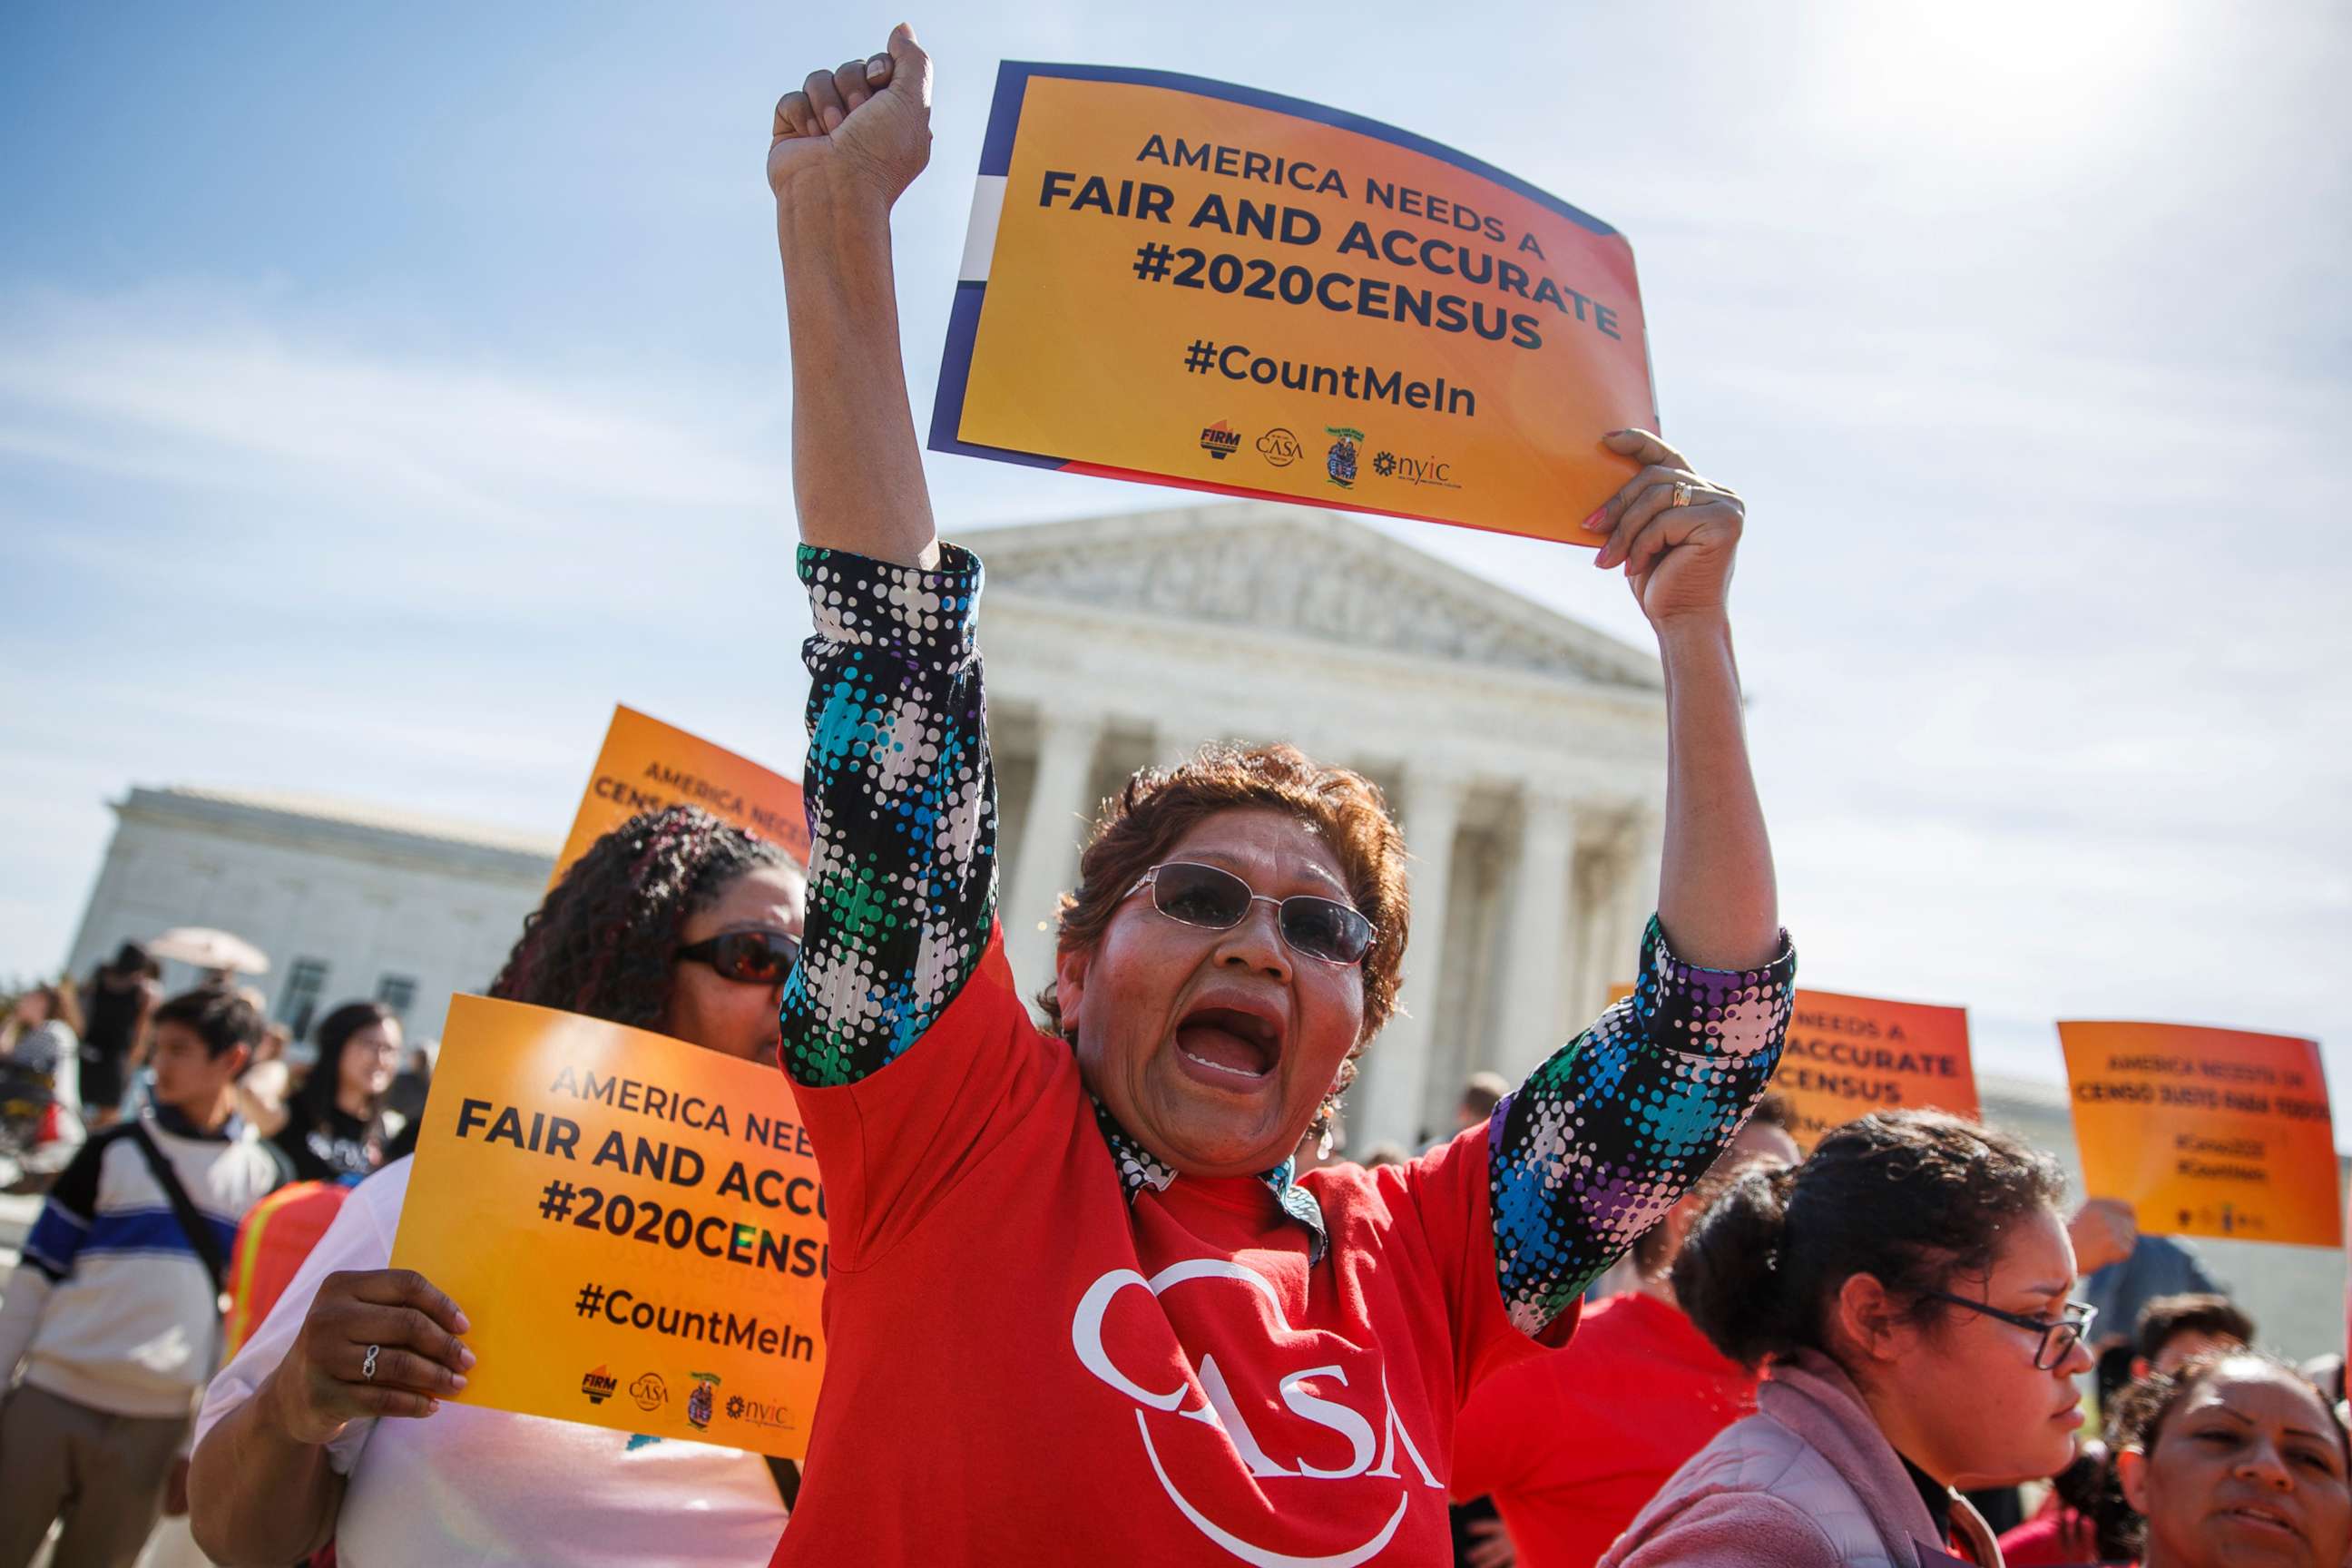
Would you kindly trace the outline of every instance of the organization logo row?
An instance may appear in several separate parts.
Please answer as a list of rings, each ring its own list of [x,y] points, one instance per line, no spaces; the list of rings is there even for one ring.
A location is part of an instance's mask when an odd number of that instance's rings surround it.
[[[1383,481],[1454,489],[1462,488],[1452,461],[1433,457],[1416,457],[1384,448],[1374,451],[1369,462],[1372,477]],[[1364,431],[1346,426],[1324,426],[1323,435],[1330,439],[1323,456],[1327,483],[1344,489],[1353,489],[1360,479],[1361,450],[1368,438]],[[1253,444],[1260,457],[1274,468],[1286,468],[1307,458],[1307,447],[1290,428],[1276,426],[1262,433]],[[1240,452],[1244,437],[1223,419],[1201,429],[1198,446],[1214,461],[1222,461]]]
[[[798,1425],[791,1407],[748,1397],[739,1394],[727,1395],[721,1405],[717,1392],[723,1380],[718,1373],[690,1373],[691,1385],[686,1395],[685,1414],[689,1426],[698,1431],[709,1430],[715,1417],[722,1412],[727,1419],[757,1427],[793,1430]],[[628,1384],[627,1394],[643,1410],[651,1414],[666,1405],[672,1395],[668,1384],[658,1373],[648,1371]],[[605,1364],[599,1364],[582,1375],[579,1391],[591,1405],[599,1405],[620,1391],[618,1380]]]

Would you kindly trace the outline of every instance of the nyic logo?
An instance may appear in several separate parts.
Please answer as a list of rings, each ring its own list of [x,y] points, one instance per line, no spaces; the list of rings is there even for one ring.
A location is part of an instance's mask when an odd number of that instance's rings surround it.
[[[716,1387],[722,1379],[718,1375],[696,1372],[689,1374],[696,1384],[688,1399],[687,1415],[689,1425],[697,1430],[708,1429],[713,1415]]]
[[[797,1429],[791,1406],[748,1398],[740,1395],[730,1395],[725,1406],[726,1413],[730,1419],[759,1426],[785,1430]]]
[[[1432,458],[1414,458],[1383,450],[1375,454],[1372,462],[1374,472],[1383,479],[1394,479],[1412,485],[1454,489],[1462,488],[1452,475],[1452,463]]]
[[[1241,439],[1239,433],[1233,430],[1227,421],[1220,420],[1215,424],[1203,427],[1200,435],[1200,445],[1213,459],[1222,460],[1239,449]]]
[[[1273,427],[1260,437],[1255,443],[1256,448],[1270,465],[1278,468],[1286,468],[1304,456],[1303,448],[1295,435],[1286,427]]]
[[[1364,432],[1351,428],[1326,426],[1326,433],[1335,437],[1326,456],[1327,475],[1330,483],[1344,489],[1352,489],[1358,475],[1359,445],[1364,438]]]
[[[668,1394],[665,1382],[657,1373],[649,1372],[641,1375],[629,1385],[629,1393],[644,1411],[652,1412],[667,1402]]]
[[[580,1391],[593,1405],[600,1405],[615,1392],[618,1381],[609,1373],[607,1366],[600,1365],[583,1374],[580,1384]]]

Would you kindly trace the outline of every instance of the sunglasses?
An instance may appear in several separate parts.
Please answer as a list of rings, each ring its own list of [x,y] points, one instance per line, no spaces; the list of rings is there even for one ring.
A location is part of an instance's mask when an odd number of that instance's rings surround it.
[[[1236,928],[1258,901],[1276,905],[1281,937],[1291,949],[1337,965],[1351,966],[1360,963],[1373,942],[1373,928],[1366,917],[1348,904],[1327,898],[1302,894],[1281,900],[1256,894],[1237,874],[1212,866],[1188,862],[1168,862],[1150,869],[1124,895],[1130,898],[1148,888],[1157,911],[1181,923],[1214,931]]]
[[[727,980],[751,984],[772,985],[784,982],[802,952],[800,941],[788,933],[763,929],[723,933],[676,950],[674,960],[706,963]]]

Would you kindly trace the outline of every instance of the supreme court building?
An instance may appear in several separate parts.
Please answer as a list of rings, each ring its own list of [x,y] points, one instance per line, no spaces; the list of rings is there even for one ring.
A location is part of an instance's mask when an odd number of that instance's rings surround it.
[[[1658,881],[1664,759],[1664,700],[1657,659],[1349,519],[1282,504],[1213,504],[989,531],[974,537],[987,565],[982,633],[1000,787],[1003,921],[1017,978],[1032,993],[1051,977],[1050,918],[1097,805],[1139,764],[1171,762],[1209,739],[1286,740],[1375,777],[1398,810],[1411,851],[1414,913],[1399,1015],[1371,1046],[1347,1111],[1349,1152],[1454,1131],[1454,1104],[1469,1072],[1489,1067],[1515,1081],[1599,1012],[1610,985],[1629,980]],[[79,976],[121,942],[177,925],[220,925],[261,944],[276,963],[259,984],[279,1019],[296,1026],[346,996],[375,996],[406,1013],[414,1034],[437,1030],[450,990],[479,990],[495,973],[548,880],[562,823],[540,835],[470,827],[373,804],[139,785],[113,806],[120,820],[69,960]],[[2262,1323],[2263,1342],[2303,1354],[2342,1342],[2343,1252],[2219,1241],[2196,1245]],[[1983,1114],[2079,1168],[2063,1088],[1981,1077]],[[797,732],[782,711],[774,735],[710,739],[783,750]]]

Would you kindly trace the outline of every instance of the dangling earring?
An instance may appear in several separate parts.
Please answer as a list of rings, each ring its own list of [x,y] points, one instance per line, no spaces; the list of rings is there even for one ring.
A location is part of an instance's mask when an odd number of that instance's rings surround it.
[[[1318,1116],[1321,1130],[1317,1146],[1318,1162],[1328,1162],[1332,1155],[1335,1141],[1333,1129],[1336,1117],[1336,1109],[1328,1100]]]

